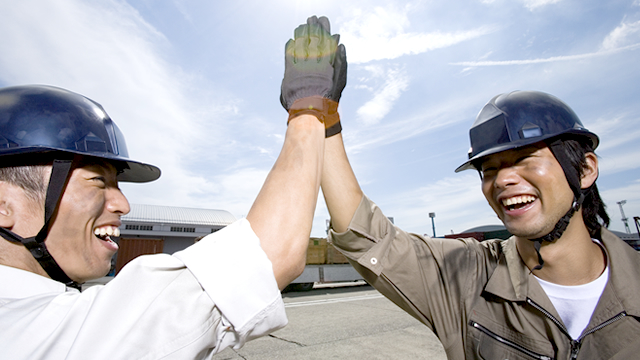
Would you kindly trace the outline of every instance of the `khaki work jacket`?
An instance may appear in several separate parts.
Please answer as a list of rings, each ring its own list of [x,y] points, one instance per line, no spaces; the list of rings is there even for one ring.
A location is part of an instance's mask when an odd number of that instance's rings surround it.
[[[608,282],[587,327],[578,340],[572,340],[548,297],[523,262],[517,252],[514,239],[478,242],[474,239],[452,239],[428,238],[404,232],[393,225],[373,202],[364,196],[345,234],[330,231],[329,240],[348,257],[351,263],[368,282],[396,304],[433,330],[442,343],[449,359],[640,359],[640,255],[608,230],[602,229],[602,240],[608,256],[610,273]]]

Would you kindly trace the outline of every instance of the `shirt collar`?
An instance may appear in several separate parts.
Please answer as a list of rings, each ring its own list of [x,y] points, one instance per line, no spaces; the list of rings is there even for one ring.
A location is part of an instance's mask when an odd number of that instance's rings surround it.
[[[0,298],[5,299],[20,299],[44,294],[57,293],[63,293],[68,290],[64,284],[34,273],[27,271],[3,265],[0,265],[0,277],[2,280],[2,285],[0,288]]]

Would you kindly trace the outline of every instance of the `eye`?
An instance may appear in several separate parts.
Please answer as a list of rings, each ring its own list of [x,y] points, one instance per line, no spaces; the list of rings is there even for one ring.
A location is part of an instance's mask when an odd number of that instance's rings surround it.
[[[497,168],[495,167],[486,167],[488,168],[483,168],[482,171],[481,171],[484,178],[489,177],[490,177],[496,172]]]
[[[105,187],[107,182],[105,177],[101,176],[96,176],[90,179],[95,182],[96,182],[101,186]]]

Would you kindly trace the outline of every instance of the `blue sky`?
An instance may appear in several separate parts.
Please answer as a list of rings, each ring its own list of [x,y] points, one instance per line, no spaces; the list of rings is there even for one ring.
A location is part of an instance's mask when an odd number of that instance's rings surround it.
[[[503,0],[363,1],[255,0],[222,1],[0,0],[0,85],[49,84],[75,91],[100,102],[125,134],[131,158],[156,164],[164,171],[160,180],[149,184],[122,184],[122,188],[132,203],[223,209],[238,217],[245,216],[282,146],[287,117],[278,100],[284,65],[283,48],[295,28],[313,14],[327,16],[346,47],[349,64],[348,81],[340,105],[346,149],[363,190],[404,230],[432,235],[429,212],[436,212],[436,235],[461,232],[475,226],[500,223],[481,194],[478,174],[471,171],[455,174],[453,170],[465,160],[469,146],[468,130],[481,107],[496,94],[517,90],[539,90],[553,94],[569,104],[586,126],[601,137],[599,187],[612,219],[611,229],[624,230],[617,201],[627,200],[624,210],[629,219],[640,214],[640,0]],[[328,212],[320,196],[311,235],[323,236]]]

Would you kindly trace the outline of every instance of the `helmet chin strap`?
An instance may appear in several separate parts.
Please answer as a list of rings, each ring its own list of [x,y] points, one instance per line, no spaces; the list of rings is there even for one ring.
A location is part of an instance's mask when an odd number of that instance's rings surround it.
[[[539,270],[543,268],[544,262],[540,254],[540,249],[543,241],[553,242],[561,237],[568,226],[571,218],[580,207],[584,199],[584,194],[581,193],[579,198],[575,198],[571,207],[568,211],[556,224],[554,228],[551,232],[544,236],[534,239],[528,239],[534,242],[534,247],[536,251],[538,258],[539,264],[535,266],[532,270]]]
[[[534,242],[534,247],[536,251],[538,259],[538,264],[531,271],[542,269],[544,262],[540,254],[540,249],[543,241],[552,242],[559,239],[563,234],[568,226],[572,216],[576,213],[583,203],[585,196],[581,188],[580,175],[575,167],[571,165],[571,162],[566,152],[563,144],[560,138],[556,139],[548,143],[548,147],[562,168],[571,189],[574,194],[573,202],[571,207],[567,212],[556,224],[551,232],[541,237],[529,240]]]
[[[58,206],[65,188],[68,181],[72,165],[73,160],[54,160],[50,179],[45,201],[45,221],[43,226],[36,236],[24,238],[7,229],[0,227],[0,232],[7,240],[23,244],[51,278],[73,288],[80,289],[80,284],[70,279],[64,272],[49,252],[45,244],[45,240],[48,234],[53,216]]]

